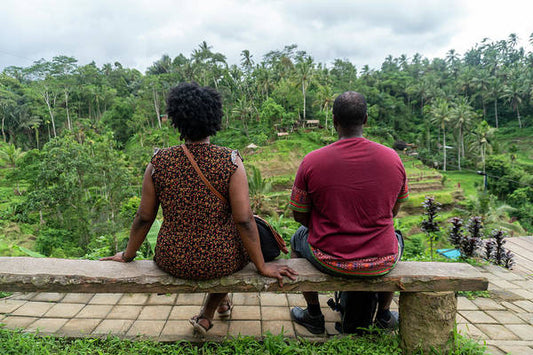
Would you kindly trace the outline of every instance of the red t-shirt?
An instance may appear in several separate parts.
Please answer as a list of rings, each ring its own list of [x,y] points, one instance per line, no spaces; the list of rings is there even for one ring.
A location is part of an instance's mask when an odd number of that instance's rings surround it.
[[[402,162],[394,150],[363,138],[350,138],[341,140],[310,153],[303,160],[298,170],[294,184],[289,205],[294,211],[310,212],[309,233],[308,240],[316,258],[320,260],[339,260],[364,262],[363,268],[374,268],[375,261],[385,258],[392,259],[395,264],[398,251],[398,243],[394,232],[392,210],[396,202],[406,200],[408,196],[406,175]],[[349,267],[338,265],[340,271]]]

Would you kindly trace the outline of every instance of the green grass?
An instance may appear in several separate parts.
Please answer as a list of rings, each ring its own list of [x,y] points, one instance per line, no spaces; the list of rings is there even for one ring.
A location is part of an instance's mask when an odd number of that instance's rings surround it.
[[[242,337],[226,340],[219,343],[211,342],[200,344],[194,344],[189,342],[161,343],[144,340],[133,341],[110,337],[104,339],[94,338],[71,339],[37,335],[20,331],[13,331],[0,328],[0,353],[7,355],[24,354],[170,354],[263,354],[358,354],[362,355],[393,354],[401,354],[399,337],[395,335],[380,333],[363,337],[340,337],[331,339],[323,343],[315,343],[300,339],[287,339],[281,335],[267,335],[260,341],[250,337]],[[484,354],[485,347],[467,338],[456,336],[456,349],[452,354]]]
[[[460,183],[460,187],[464,192],[464,197],[475,195],[477,195],[479,186],[480,188],[483,184],[483,176],[477,174],[477,173],[469,171],[448,171],[443,174],[447,177],[445,185],[448,187],[456,189],[458,188],[458,183]]]

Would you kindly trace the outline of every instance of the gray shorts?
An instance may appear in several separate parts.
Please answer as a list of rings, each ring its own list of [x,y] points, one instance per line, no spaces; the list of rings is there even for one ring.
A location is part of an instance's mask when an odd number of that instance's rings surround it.
[[[324,273],[330,274],[336,276],[341,276],[340,274],[335,273],[321,265],[315,258],[311,250],[310,246],[308,242],[308,238],[309,232],[307,227],[302,226],[298,228],[298,229],[292,237],[290,242],[291,246],[291,250],[296,253],[298,257],[307,259],[312,265],[320,271]],[[399,254],[400,252],[399,261],[403,254],[404,246],[404,242],[401,233],[395,232],[398,242]],[[348,275],[341,275],[346,276]]]

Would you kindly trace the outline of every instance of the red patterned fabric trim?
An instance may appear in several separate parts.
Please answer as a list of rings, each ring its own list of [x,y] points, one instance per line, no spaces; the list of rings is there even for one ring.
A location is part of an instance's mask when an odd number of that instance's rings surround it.
[[[402,190],[400,193],[397,198],[397,201],[401,203],[407,201],[409,197],[409,193],[407,180],[402,188]]]
[[[291,195],[289,203],[289,208],[293,210],[302,212],[306,212],[310,211],[310,200],[307,191],[302,190],[295,186],[293,186]]]
[[[347,260],[341,260],[318,249],[311,246],[309,246],[316,260],[326,268],[341,275],[364,276],[378,276],[386,274],[392,270],[397,263],[399,254],[395,254],[377,258],[370,258]]]

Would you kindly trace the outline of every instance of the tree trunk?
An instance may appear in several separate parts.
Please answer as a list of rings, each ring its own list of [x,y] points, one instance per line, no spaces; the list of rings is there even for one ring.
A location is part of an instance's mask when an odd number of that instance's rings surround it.
[[[445,131],[443,128],[443,171],[446,171],[446,163],[447,159],[446,158],[446,140]]]
[[[158,95],[154,87],[153,88],[153,97],[154,107],[156,112],[158,125],[160,129],[162,127],[161,122],[160,111],[159,104],[159,100]]]
[[[302,80],[302,85],[303,103],[303,119],[305,122],[306,118],[306,103],[305,86],[305,82],[306,81]]]
[[[522,127],[521,121],[520,114],[518,107],[518,103],[516,106],[517,117],[519,125],[519,128],[523,128]]]
[[[2,120],[1,129],[4,143],[6,143],[6,136],[4,128],[5,118],[5,114],[2,118]]]
[[[482,171],[485,176],[485,149],[484,145],[482,145],[481,150],[482,167]]]
[[[498,124],[498,111],[497,100],[496,98],[494,102],[495,114],[495,125],[497,129],[499,125]]]
[[[67,89],[65,87],[64,91],[65,99],[66,110],[67,120],[67,126],[69,130],[72,130],[72,127],[70,119],[69,108],[69,103],[68,101],[69,97],[69,93]]]
[[[461,171],[461,155],[462,145],[461,132],[459,132],[459,140],[457,149],[458,155],[458,170]]]
[[[38,128],[36,127],[33,129],[35,130],[35,134],[37,149],[40,149],[39,135]]]
[[[52,131],[54,138],[57,137],[55,124],[55,120],[52,108],[50,99],[50,95],[48,91],[44,91],[46,92],[43,92],[43,97],[48,109],[51,120],[52,126]]]

